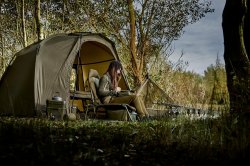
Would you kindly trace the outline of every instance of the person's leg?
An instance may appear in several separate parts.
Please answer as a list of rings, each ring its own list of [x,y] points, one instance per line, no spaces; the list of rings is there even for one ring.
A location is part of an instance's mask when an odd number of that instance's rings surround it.
[[[146,117],[150,116],[149,115],[146,109],[145,105],[143,101],[139,95],[129,95],[129,96],[113,97],[112,98],[110,101],[110,103],[123,103],[130,104],[136,108],[136,111],[140,117],[148,116]]]
[[[111,99],[111,96],[108,96],[104,97],[102,102],[103,104],[107,104],[110,103]]]
[[[127,95],[129,96],[125,96],[113,97],[111,98],[110,103],[116,103],[123,104],[121,103],[128,104],[129,104],[134,100],[135,96],[136,95]]]
[[[144,117],[147,116],[148,118],[149,115],[147,111],[144,103],[139,95],[136,95],[134,100],[133,103],[136,109],[138,114],[139,114],[140,117]]]

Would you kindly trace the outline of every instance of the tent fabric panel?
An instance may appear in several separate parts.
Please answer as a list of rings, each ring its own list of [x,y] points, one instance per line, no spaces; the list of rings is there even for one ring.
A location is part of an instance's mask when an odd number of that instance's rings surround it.
[[[82,65],[84,82],[86,82],[86,80],[88,76],[88,72],[90,69],[94,69],[98,71],[101,77],[105,72],[106,72],[111,61],[115,60],[119,60],[116,50],[112,42],[104,37],[100,35],[96,35],[92,36],[84,36],[82,40],[84,43],[82,44],[81,51],[80,50],[81,57],[80,64]],[[126,79],[123,73],[123,76],[120,82],[120,85],[122,89],[129,89],[129,87]]]
[[[18,53],[15,59],[12,64],[7,67],[6,73],[1,80],[0,91],[0,106],[1,114],[20,116],[31,116],[35,115],[34,100],[34,80],[35,62],[37,49],[37,45],[32,45],[34,46],[29,47]]]
[[[116,59],[112,53],[110,49],[112,49],[112,48],[99,44],[101,43],[93,42],[86,42],[84,43],[83,43],[80,51],[81,57],[81,61],[83,65],[86,64],[92,64],[98,62],[108,61],[112,59]]]
[[[46,104],[46,100],[51,100],[54,95],[60,95],[65,101],[67,97],[69,92],[69,85],[70,75],[72,67],[67,61],[71,53],[73,57],[70,63],[73,65],[74,57],[77,53],[79,46],[76,49],[76,43],[79,38],[74,36],[63,35],[61,36],[56,36],[44,41],[41,45],[41,49],[40,49],[36,63],[35,88],[36,105],[38,110],[43,108]]]

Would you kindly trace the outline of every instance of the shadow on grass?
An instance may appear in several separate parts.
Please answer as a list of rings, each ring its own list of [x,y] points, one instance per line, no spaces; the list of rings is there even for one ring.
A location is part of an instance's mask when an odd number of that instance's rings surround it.
[[[1,165],[7,164],[5,165],[102,165],[202,165],[237,165],[244,162],[249,162],[248,156],[250,147],[249,146],[250,133],[249,122],[239,118],[225,117],[217,119],[195,120],[191,120],[182,118],[154,120],[143,122],[96,121],[85,121],[81,120],[77,121],[50,121],[45,119],[27,118],[0,117],[0,155]]]

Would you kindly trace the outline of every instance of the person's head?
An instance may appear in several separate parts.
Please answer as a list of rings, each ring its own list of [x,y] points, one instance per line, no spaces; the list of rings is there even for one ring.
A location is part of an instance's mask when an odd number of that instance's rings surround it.
[[[122,68],[122,66],[120,62],[116,60],[115,60],[111,62],[107,71],[111,77],[112,85],[113,85],[113,89],[114,89],[118,86],[118,82],[121,74]]]

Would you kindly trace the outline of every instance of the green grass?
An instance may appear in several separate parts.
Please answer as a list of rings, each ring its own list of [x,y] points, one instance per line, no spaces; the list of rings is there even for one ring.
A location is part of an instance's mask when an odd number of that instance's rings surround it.
[[[248,153],[250,149],[250,129],[249,121],[245,118],[225,116],[217,119],[192,120],[181,117],[177,118],[164,118],[142,122],[124,122],[91,120],[87,121],[82,120],[74,121],[52,121],[44,119],[28,118],[0,117],[0,138],[1,144],[0,161],[17,162],[27,165],[43,165],[47,164],[62,165],[81,165],[85,164],[108,165],[164,165],[168,163],[171,165],[196,165],[200,164],[205,165],[217,164],[228,165],[248,160]]]

